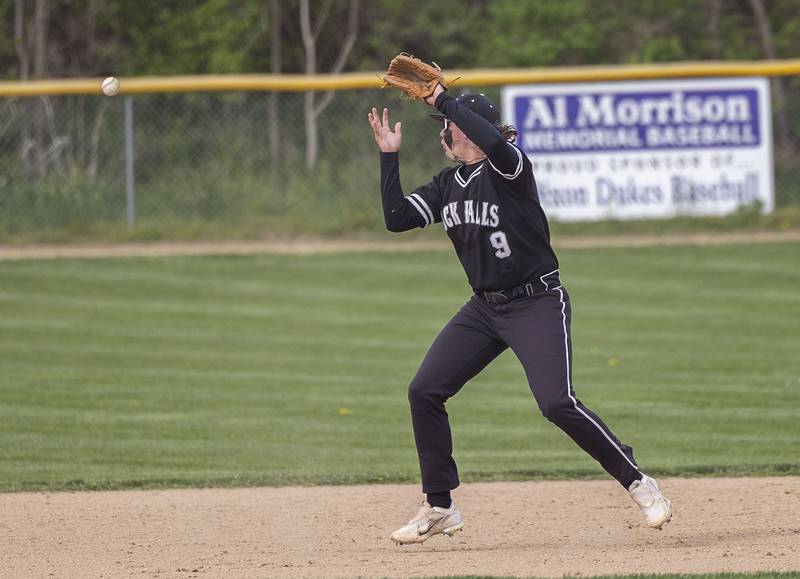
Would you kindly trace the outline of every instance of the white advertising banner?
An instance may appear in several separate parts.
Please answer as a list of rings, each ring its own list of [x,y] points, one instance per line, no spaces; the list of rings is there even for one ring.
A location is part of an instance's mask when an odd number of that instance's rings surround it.
[[[735,211],[738,207],[759,202],[766,213],[774,207],[771,119],[769,85],[765,78],[711,79],[507,86],[502,91],[503,122],[515,125],[519,132],[516,142],[532,160],[541,203],[549,217],[562,221],[657,218],[680,216],[721,216]]]

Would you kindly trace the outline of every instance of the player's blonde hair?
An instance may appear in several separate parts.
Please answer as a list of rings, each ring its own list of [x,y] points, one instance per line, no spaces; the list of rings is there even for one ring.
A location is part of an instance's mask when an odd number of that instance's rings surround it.
[[[498,122],[496,125],[497,129],[500,131],[501,135],[506,141],[510,142],[514,142],[518,134],[517,129],[512,125],[503,125]]]

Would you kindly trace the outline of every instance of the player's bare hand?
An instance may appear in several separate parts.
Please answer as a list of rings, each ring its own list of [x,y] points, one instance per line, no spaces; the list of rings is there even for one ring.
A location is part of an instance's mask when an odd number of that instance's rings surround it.
[[[379,117],[377,110],[374,106],[368,115],[368,119],[373,131],[375,140],[379,148],[383,152],[396,152],[400,150],[402,139],[401,126],[401,122],[395,122],[394,131],[390,128],[389,119],[389,109],[384,107],[382,117]]]

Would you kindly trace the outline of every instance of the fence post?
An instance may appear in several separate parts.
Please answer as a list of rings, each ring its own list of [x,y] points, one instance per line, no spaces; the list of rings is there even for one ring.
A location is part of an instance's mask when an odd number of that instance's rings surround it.
[[[126,96],[124,100],[124,121],[125,143],[126,177],[126,204],[127,224],[129,229],[133,229],[135,220],[135,201],[134,178],[134,155],[133,132],[133,102],[131,96]]]

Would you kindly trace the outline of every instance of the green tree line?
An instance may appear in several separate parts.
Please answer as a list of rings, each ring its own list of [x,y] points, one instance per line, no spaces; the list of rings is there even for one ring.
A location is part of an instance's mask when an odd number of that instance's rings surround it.
[[[153,75],[249,73],[327,73],[383,70],[392,56],[404,50],[448,69],[558,66],[682,61],[793,58],[800,56],[800,0],[447,0],[0,0],[0,80]],[[377,223],[373,196],[374,176],[363,168],[375,149],[365,125],[365,107],[388,105],[399,115],[405,105],[394,92],[377,90],[306,93],[224,93],[136,95],[137,223],[173,214],[178,219],[195,216],[209,223],[223,216],[277,216],[285,225],[294,214],[298,230],[370,228]],[[0,232],[69,227],[121,219],[120,177],[123,173],[121,101],[96,95],[0,99]],[[800,200],[800,114],[800,76],[772,81],[777,192],[781,206]],[[407,139],[404,173],[410,181],[428,178],[438,165],[440,150],[423,114],[404,117]],[[498,87],[468,87],[497,98]]]
[[[489,67],[494,68],[562,65],[792,57],[800,53],[800,0],[619,0],[595,3],[589,0],[404,0],[147,0],[0,0],[0,13],[5,30],[0,43],[0,74],[9,80],[60,77],[269,72],[274,73],[317,73],[383,69],[390,57],[403,49],[449,68]],[[48,101],[22,104],[32,123],[22,129],[22,152],[27,174],[43,176],[49,169],[43,155],[54,146],[48,142],[46,121],[51,105]],[[306,169],[313,170],[319,156],[319,119],[334,97],[332,92],[321,95],[306,93],[303,107]],[[791,122],[786,120],[785,80],[773,82],[777,138],[783,149],[793,149]],[[280,160],[279,95],[271,96],[269,115],[271,160]]]
[[[327,72],[334,68],[354,2],[357,12],[355,42],[341,70],[381,70],[392,55],[403,49],[447,67],[510,67],[676,61],[683,60],[788,58],[800,55],[800,0],[619,0],[603,2],[579,0],[361,0],[136,0],[0,0],[0,76],[4,79],[117,75],[283,72],[307,72],[308,64],[301,21],[304,4],[314,28],[318,72]]]

